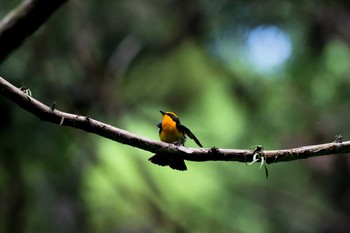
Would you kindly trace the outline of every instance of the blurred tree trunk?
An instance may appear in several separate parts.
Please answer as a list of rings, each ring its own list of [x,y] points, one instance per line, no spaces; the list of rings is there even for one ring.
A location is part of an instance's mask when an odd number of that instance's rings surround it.
[[[7,137],[11,137],[11,127],[9,106],[6,105],[1,108],[0,119],[0,125],[1,131],[5,134],[7,138],[1,138],[0,165],[0,202],[0,232],[9,233],[19,233],[24,232],[25,219],[26,191],[19,157],[12,145],[6,143],[12,139]]]
[[[41,25],[45,23],[48,19],[61,5],[68,0],[25,0],[17,7],[10,12],[0,23],[0,44],[3,46],[0,46],[0,63],[2,63],[5,59],[11,52],[22,44],[24,40],[38,29]]]

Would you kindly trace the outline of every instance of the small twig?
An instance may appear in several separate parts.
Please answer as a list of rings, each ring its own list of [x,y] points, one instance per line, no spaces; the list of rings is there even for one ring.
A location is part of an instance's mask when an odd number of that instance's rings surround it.
[[[346,153],[350,153],[350,141],[341,141],[340,136],[333,142],[329,143],[282,150],[265,150],[260,146],[253,150],[229,149],[222,149],[214,147],[210,148],[187,148],[142,137],[93,119],[87,116],[81,116],[60,111],[55,108],[54,109],[42,103],[0,77],[0,94],[6,97],[18,105],[22,108],[36,116],[42,120],[56,124],[80,129],[87,132],[93,133],[112,140],[154,153],[164,153],[175,154],[186,160],[199,162],[208,161],[236,161],[245,163],[253,161],[254,155],[259,156],[262,161],[267,164],[304,159],[317,156]]]
[[[54,111],[56,106],[56,101],[54,101],[51,107],[51,110]]]

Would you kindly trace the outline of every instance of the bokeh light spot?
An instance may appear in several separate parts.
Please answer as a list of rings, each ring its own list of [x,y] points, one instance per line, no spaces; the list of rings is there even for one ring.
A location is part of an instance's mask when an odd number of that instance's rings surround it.
[[[259,26],[251,30],[248,34],[245,46],[247,58],[249,62],[253,64],[257,70],[262,71],[269,71],[284,63],[290,56],[292,51],[292,47],[290,39],[287,33],[286,33],[279,28],[275,26],[269,25],[271,26]]]

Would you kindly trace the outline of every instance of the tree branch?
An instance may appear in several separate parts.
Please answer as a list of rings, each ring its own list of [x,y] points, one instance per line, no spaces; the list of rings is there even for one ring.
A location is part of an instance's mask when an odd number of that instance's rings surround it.
[[[16,48],[29,36],[38,29],[41,25],[45,23],[50,16],[62,5],[68,0],[25,0],[5,17],[1,20],[0,25],[0,63]]]
[[[269,164],[273,163],[303,159],[318,156],[345,153],[350,153],[350,141],[342,142],[340,137],[335,142],[282,150],[264,150],[260,147],[254,150],[229,149],[209,148],[188,148],[158,141],[135,135],[126,131],[98,121],[86,116],[81,116],[60,111],[54,108],[54,106],[50,107],[28,95],[28,90],[15,87],[4,79],[0,77],[0,94],[6,97],[27,111],[33,114],[42,120],[56,124],[80,129],[87,132],[93,133],[112,140],[121,143],[141,149],[154,153],[166,153],[182,157],[185,160],[202,162],[205,161],[228,161],[249,162],[253,160],[254,155],[258,155],[262,158]]]

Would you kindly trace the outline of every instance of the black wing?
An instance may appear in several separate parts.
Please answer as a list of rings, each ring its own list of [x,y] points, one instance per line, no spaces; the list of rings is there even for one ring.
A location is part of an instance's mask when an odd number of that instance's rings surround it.
[[[161,133],[162,127],[162,122],[160,122],[156,125],[159,129],[158,133]]]
[[[193,139],[196,143],[198,146],[203,147],[199,141],[193,133],[185,126],[181,124],[179,124],[178,123],[177,128],[185,134],[189,136],[189,138]]]

